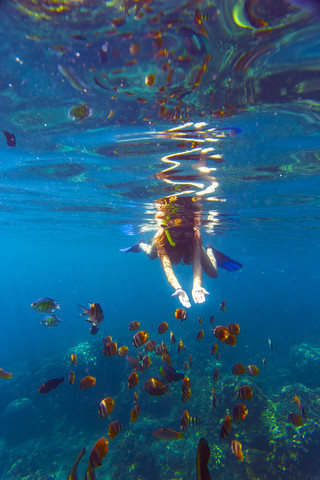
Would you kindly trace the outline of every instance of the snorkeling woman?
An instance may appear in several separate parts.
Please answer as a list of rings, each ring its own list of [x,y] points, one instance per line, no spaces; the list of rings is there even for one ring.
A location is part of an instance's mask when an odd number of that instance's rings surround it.
[[[152,260],[159,258],[169,283],[175,291],[172,296],[176,296],[185,308],[191,308],[190,299],[174,273],[172,265],[181,263],[193,266],[193,279],[192,298],[195,303],[205,303],[205,296],[210,294],[202,285],[203,270],[211,278],[218,278],[218,265],[231,271],[241,268],[241,264],[231,259],[215,249],[212,245],[208,245],[205,250],[202,244],[202,238],[199,230],[201,209],[197,198],[171,196],[156,201],[157,212],[155,216],[158,223],[158,230],[151,242],[147,243],[140,241],[132,247],[121,250],[127,252],[136,252],[143,251]]]

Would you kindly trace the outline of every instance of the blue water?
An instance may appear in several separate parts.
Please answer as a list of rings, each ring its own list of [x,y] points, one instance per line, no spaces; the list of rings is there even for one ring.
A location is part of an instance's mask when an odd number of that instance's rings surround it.
[[[319,187],[319,11],[316,2],[302,8],[299,2],[220,2],[171,5],[165,2],[138,2],[135,10],[129,2],[82,4],[59,2],[67,11],[61,15],[56,2],[33,4],[25,0],[1,3],[0,31],[3,35],[0,82],[0,128],[16,135],[16,147],[8,146],[2,133],[0,147],[0,239],[1,251],[0,304],[1,310],[0,367],[13,374],[12,379],[0,379],[0,480],[55,480],[66,479],[82,446],[87,451],[78,468],[78,479],[84,478],[91,449],[99,438],[108,436],[109,422],[119,420],[123,429],[109,444],[109,452],[95,472],[97,479],[195,479],[198,439],[205,437],[211,451],[208,467],[212,479],[319,479],[320,412],[319,401],[320,338],[318,293],[320,284]],[[234,273],[219,268],[218,279],[203,278],[203,285],[209,293],[202,305],[192,304],[185,323],[175,319],[175,310],[181,306],[166,279],[158,259],[151,262],[144,254],[119,251],[141,240],[149,241],[156,233],[156,200],[178,194],[200,199],[202,244],[211,244],[244,265]],[[133,391],[126,386],[131,369],[125,358],[104,356],[102,339],[110,334],[119,346],[128,345],[129,355],[137,357],[128,325],[136,319],[155,341],[168,344],[172,365],[180,372],[192,354],[193,366],[184,372],[190,379],[192,392],[187,404],[181,403],[181,382],[170,385],[170,394],[155,398],[143,391],[144,382],[151,376],[160,377],[161,358],[151,354],[151,368],[139,374],[139,383]],[[239,386],[247,382],[252,386],[253,398],[245,402],[249,412],[244,422],[233,422],[229,438],[220,440],[220,423],[236,406]],[[40,297],[50,297],[62,305],[57,314],[62,321],[56,328],[44,328],[40,323],[43,317],[30,307]],[[201,424],[187,429],[182,440],[161,442],[152,434],[159,426],[180,431],[180,419],[185,407]],[[90,303],[100,303],[105,317],[97,336],[91,335],[80,306]],[[237,322],[241,328],[236,347],[225,345],[212,335],[212,327]],[[192,266],[177,265],[176,275],[191,300]],[[157,57],[150,30],[157,30],[174,54]],[[289,413],[300,412],[293,396],[298,395],[307,414],[300,428],[287,422]],[[100,419],[97,412],[102,399],[113,396],[116,406],[108,419]],[[258,377],[232,375],[233,364],[258,365]],[[44,381],[65,376],[64,382],[46,395],[37,393]],[[88,116],[71,120],[70,108],[85,104],[91,109]],[[141,414],[136,423],[130,422],[134,391],[138,392]],[[234,438],[242,443],[244,462],[240,462],[229,449]],[[88,374],[96,378],[96,385],[85,391],[79,390],[79,381]],[[170,331],[187,346],[179,356],[169,339]],[[140,56],[131,56],[127,47],[135,39],[141,46]],[[143,77],[150,71],[156,74],[155,87],[146,87]],[[137,57],[137,64],[119,73],[113,72]],[[126,24],[115,29],[111,20],[125,16]],[[170,329],[162,336],[156,330],[166,320]],[[67,384],[70,367],[77,375],[74,385]],[[199,86],[194,80],[209,55]],[[77,352],[78,365],[70,366],[69,354]],[[237,3],[242,13],[241,22],[232,14]],[[220,361],[209,352],[217,341]],[[201,25],[195,21],[196,7],[203,13]],[[212,408],[212,386],[216,393],[218,408]],[[108,58],[101,57],[101,45],[107,45]],[[218,382],[212,381],[215,368],[221,369]],[[160,100],[165,100],[166,113],[159,113]],[[199,342],[195,338],[202,327],[205,337]],[[147,100],[143,104],[125,90]],[[269,27],[253,23],[264,18]],[[219,307],[223,300],[227,303],[225,313]],[[166,85],[165,93],[158,94],[160,85]],[[172,85],[166,78],[172,68]]]

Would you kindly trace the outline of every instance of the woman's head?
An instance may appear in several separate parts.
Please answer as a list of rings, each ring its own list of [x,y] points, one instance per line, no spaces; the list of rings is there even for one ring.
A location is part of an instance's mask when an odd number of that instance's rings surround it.
[[[177,264],[181,261],[186,264],[192,264],[193,245],[196,237],[198,239],[198,228],[200,224],[201,205],[197,197],[184,197],[172,196],[160,199],[156,201],[157,212],[155,217],[161,229],[154,239],[154,242],[159,256],[164,255],[168,255],[172,264]]]
[[[161,229],[161,233],[154,238],[154,244],[157,250],[158,256],[166,255],[169,257],[172,264],[177,264],[181,262],[181,261],[186,264],[192,264],[193,240],[193,235],[186,240],[184,236],[182,235],[178,238],[173,234],[173,230],[179,230],[179,227],[169,228],[171,229],[165,228]]]
[[[159,199],[155,203],[157,211],[155,217],[159,225],[165,228],[177,227],[192,228],[200,226],[201,214],[202,208],[198,197],[191,197],[171,196]]]

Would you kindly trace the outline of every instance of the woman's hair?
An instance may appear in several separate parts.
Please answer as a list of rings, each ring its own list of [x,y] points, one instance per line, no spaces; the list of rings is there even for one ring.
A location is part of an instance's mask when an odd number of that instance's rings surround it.
[[[159,199],[154,203],[157,210],[155,218],[160,226],[167,227],[169,228],[179,226],[179,227],[192,228],[196,226],[200,226],[201,215],[202,209],[199,197],[187,197],[172,196]]]
[[[188,265],[192,264],[192,259],[194,237],[185,239],[182,233],[182,238],[174,242],[175,246],[171,245],[168,239],[168,236],[164,228],[162,232],[159,236],[157,236],[153,239],[159,258],[163,255],[168,255],[172,264],[178,264],[182,261],[183,263]],[[172,229],[169,230],[168,234],[171,235],[170,232]]]

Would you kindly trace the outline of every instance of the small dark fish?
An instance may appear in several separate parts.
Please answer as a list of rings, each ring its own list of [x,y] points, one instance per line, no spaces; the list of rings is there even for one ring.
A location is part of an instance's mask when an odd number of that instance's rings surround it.
[[[202,340],[204,337],[204,332],[202,328],[198,333],[196,338],[198,342],[199,341]]]
[[[213,344],[213,345],[211,349],[211,354],[214,355],[217,353],[218,348],[218,344],[217,343]]]
[[[115,356],[117,353],[117,343],[115,342],[110,342],[106,344],[105,345],[103,351],[104,355],[108,357],[113,356]]]
[[[223,342],[227,339],[230,334],[227,329],[226,327],[219,325],[213,329],[213,333],[219,340]]]
[[[141,48],[139,43],[137,42],[132,42],[129,47],[130,52],[132,56],[135,56],[139,54],[140,50],[140,48]]]
[[[104,318],[104,314],[102,309],[100,305],[97,303],[89,303],[90,307],[89,309],[86,308],[81,305],[80,306],[84,311],[85,312],[79,315],[82,316],[86,316],[86,315],[90,318],[86,319],[86,320],[96,326],[99,326],[102,322]]]
[[[144,348],[145,352],[145,353],[150,352],[150,353],[154,351],[156,349],[157,343],[155,340],[151,339],[145,344]]]
[[[135,387],[138,383],[139,378],[138,375],[136,371],[133,371],[130,375],[128,379],[128,387],[131,389]]]
[[[182,415],[181,418],[181,425],[180,427],[182,431],[185,431],[187,428],[189,424],[189,418],[190,420],[189,414],[187,410],[185,410]]]
[[[50,298],[40,298],[31,304],[31,306],[36,312],[43,313],[52,313],[55,309],[60,309],[60,305],[56,305],[54,300]]]
[[[176,318],[182,320],[180,321],[185,321],[187,318],[187,314],[186,310],[182,308],[178,308],[175,312],[175,316]]]
[[[136,422],[136,421],[139,416],[141,412],[141,407],[136,403],[131,412],[130,419],[132,422]]]
[[[97,477],[95,477],[94,469],[101,466],[102,465],[102,461],[108,452],[108,439],[101,437],[95,444],[91,451],[85,478],[88,480],[93,480]]]
[[[216,383],[217,382],[219,378],[219,368],[216,368],[214,372],[213,379]]]
[[[85,105],[86,104],[80,104],[82,105],[77,105],[70,108],[68,114],[69,118],[74,121],[80,121],[92,115],[92,110]]]
[[[168,329],[168,324],[167,322],[163,322],[159,325],[158,329],[158,333],[161,334],[165,333]]]
[[[64,377],[60,378],[56,378],[49,380],[42,385],[39,389],[39,393],[43,393],[41,394],[47,393],[55,389],[58,385],[64,381]]]
[[[107,62],[108,58],[108,55],[106,50],[103,49],[105,48],[100,48],[102,49],[99,49],[98,53],[100,61],[100,63],[104,63]],[[105,45],[102,46],[105,47]]]
[[[243,400],[250,400],[252,397],[252,393],[253,393],[250,386],[248,385],[244,385],[240,387],[238,393],[239,397]]]
[[[178,344],[178,348],[177,350],[179,355],[183,349],[184,350],[185,350],[185,346],[183,342],[181,341],[183,340],[179,340]]]
[[[77,356],[76,354],[72,354],[71,353],[70,358],[69,360],[71,364],[76,365],[77,363]]]
[[[133,357],[129,355],[128,355],[125,357],[128,362],[132,368],[138,371],[143,371],[143,367],[136,358]]]
[[[269,337],[268,340],[268,344],[270,349],[273,349],[273,344],[271,339]]]
[[[66,54],[70,49],[64,45],[51,45],[49,48],[49,50],[56,54],[59,57]]]
[[[92,335],[96,335],[98,333],[99,329],[99,327],[93,324],[92,325],[90,328],[90,332]]]
[[[113,410],[115,403],[115,402],[111,397],[107,397],[101,401],[99,407],[98,414],[100,418],[106,418]]]
[[[140,322],[136,321],[132,321],[129,325],[129,330],[133,331],[138,330],[140,326]]]
[[[237,335],[240,333],[240,327],[239,325],[235,323],[232,323],[227,325],[227,328],[230,334]]]
[[[163,356],[164,354],[168,354],[169,350],[168,351],[168,346],[162,342],[161,344],[157,346],[156,351],[156,355],[159,356]]]
[[[193,428],[196,427],[200,426],[200,420],[196,417],[194,417],[190,416],[189,418],[190,424]]]
[[[151,360],[149,356],[147,355],[145,355],[142,360],[143,369],[145,370],[149,368],[151,363]]]
[[[207,440],[205,438],[201,438],[199,441],[198,445],[196,463],[197,476],[197,480],[211,480],[210,474],[208,468],[208,463],[210,456],[210,448],[209,448]]]
[[[114,421],[110,423],[108,431],[108,434],[110,438],[110,440],[113,440],[115,437],[120,431],[122,427],[122,424],[118,421]]]
[[[11,379],[13,375],[12,373],[4,371],[1,367],[0,370],[0,379]]]
[[[198,317],[199,324],[201,325],[203,321],[200,315]]]
[[[104,346],[113,341],[112,337],[108,335],[109,336],[106,336],[103,340],[103,346]]]
[[[210,324],[212,325],[214,322],[215,317],[212,315],[210,318]]]
[[[263,367],[266,368],[266,360],[264,357],[262,360]]]
[[[231,429],[232,425],[231,424],[231,418],[229,414],[228,414],[223,421],[221,425],[221,431],[220,438],[223,439],[229,436]]]
[[[64,76],[76,90],[83,92],[87,92],[86,86],[81,82],[77,76],[77,75],[72,67],[63,67],[63,66],[59,64],[58,66],[58,70],[60,74]]]
[[[225,312],[226,306],[226,302],[224,301],[222,301],[221,305],[220,303],[220,308],[222,312]]]
[[[15,135],[12,133],[7,132],[9,131],[2,130],[6,138],[7,145],[12,147],[16,146],[16,142]]]
[[[294,399],[298,407],[301,414],[305,419],[306,417],[306,413],[298,396],[296,395],[295,394]]]
[[[302,418],[300,414],[296,413],[290,413],[288,416],[288,422],[294,425],[295,426],[301,426],[302,424]]]
[[[185,403],[187,402],[191,395],[190,383],[190,379],[188,377],[184,377],[182,385],[182,402]]]
[[[231,445],[231,449],[235,456],[241,461],[243,461],[242,445],[239,441],[235,440],[232,440]]]
[[[58,326],[61,321],[61,320],[54,315],[47,314],[40,323],[40,324],[47,328],[52,327]]]
[[[259,370],[257,366],[255,365],[248,365],[247,368],[247,374],[250,376],[257,376],[259,374]]]
[[[176,340],[172,331],[170,331],[170,340],[172,344],[175,344],[176,342]]]
[[[94,386],[96,382],[96,378],[91,376],[86,376],[80,381],[79,388],[81,390],[85,390]]]
[[[153,86],[156,77],[155,74],[149,74],[145,76],[145,84],[148,86]]]
[[[138,332],[133,336],[133,346],[135,346],[137,348],[141,347],[141,346],[147,342],[149,335],[146,331],[142,331],[142,330]]]
[[[166,381],[170,383],[184,378],[184,373],[178,372],[171,366],[166,364],[165,364],[160,367],[160,371],[162,376]]]
[[[170,360],[170,355],[166,353],[163,353],[162,356],[162,361],[170,366],[172,366],[171,359]]]
[[[224,343],[227,345],[235,346],[237,342],[237,336],[233,334],[230,333],[228,337],[225,339]]]
[[[212,403],[214,408],[218,407],[217,406],[217,401],[214,388],[212,388]]]
[[[167,384],[163,381],[159,379],[151,377],[145,382],[144,386],[144,390],[149,394],[155,396],[164,395],[169,392],[169,385]]]
[[[72,385],[74,383],[75,379],[75,375],[73,371],[71,370],[70,369],[69,376],[69,384]]]
[[[88,38],[80,34],[75,34],[71,36],[73,39],[81,41],[86,41],[87,39]]]
[[[237,376],[240,376],[244,374],[246,370],[244,365],[240,363],[236,363],[233,367],[232,369],[232,373]]]
[[[77,468],[80,461],[84,455],[86,451],[86,449],[84,448],[82,448],[77,457],[68,476],[68,479],[66,480],[78,480],[77,473]]]
[[[177,432],[168,428],[160,428],[153,432],[153,436],[154,435],[161,440],[164,440],[171,441],[179,439],[183,439],[183,433],[181,432]]]
[[[119,348],[118,347],[117,354],[119,357],[123,357],[128,354],[129,349],[126,345],[124,345]]]
[[[243,403],[239,403],[234,407],[233,414],[233,419],[236,421],[244,420],[248,412],[248,410],[244,404]]]

